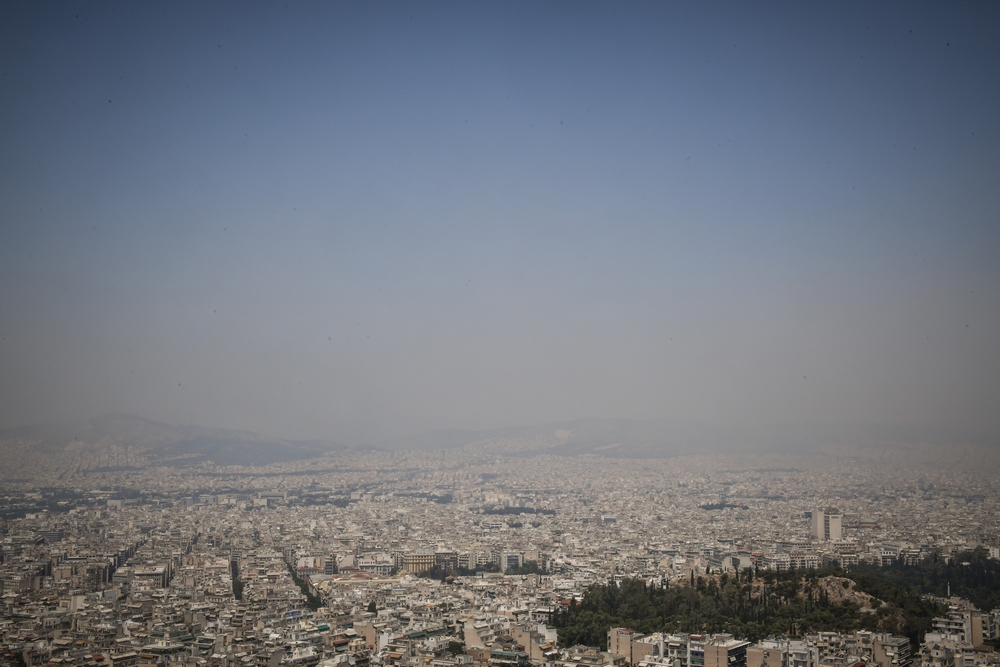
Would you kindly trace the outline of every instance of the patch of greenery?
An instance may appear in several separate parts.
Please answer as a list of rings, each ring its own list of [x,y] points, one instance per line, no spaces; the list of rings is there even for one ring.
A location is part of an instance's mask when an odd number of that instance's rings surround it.
[[[427,570],[417,573],[417,577],[437,579],[443,580],[449,576],[474,576],[480,572],[500,572],[499,566],[493,563],[487,564],[478,566],[474,569],[459,567],[452,569],[442,567],[437,565]]]
[[[522,565],[517,568],[512,570],[508,570],[508,573],[516,575],[539,574],[544,574],[545,570],[541,568],[536,561],[525,561]]]
[[[913,641],[920,641],[932,617],[945,611],[940,605],[922,599],[918,593],[900,589],[871,577],[863,577],[855,588],[880,598],[885,604],[874,611],[865,611],[853,600],[831,601],[819,579],[824,575],[846,576],[840,569],[762,572],[755,583],[754,572],[748,569],[735,576],[697,577],[690,586],[647,586],[643,581],[628,579],[619,583],[595,584],[588,588],[581,603],[557,612],[553,619],[561,645],[583,644],[605,648],[607,632],[612,627],[628,627],[644,633],[663,632],[714,633],[726,632],[755,641],[771,635],[799,636],[820,631],[852,632],[858,629],[905,634]]]
[[[915,565],[906,566],[900,563],[884,567],[863,565],[852,568],[850,577],[867,577],[895,588],[922,594],[930,594],[940,597],[946,597],[950,586],[951,595],[968,599],[981,610],[989,611],[1000,607],[1000,561],[989,558],[988,552],[982,547],[970,551],[962,552],[948,559],[935,552]]]
[[[245,586],[240,577],[239,563],[233,560],[231,563],[231,571],[233,586],[233,591],[234,597],[237,601],[241,601],[243,598],[243,591]]]
[[[306,597],[306,604],[308,608],[314,611],[318,609],[322,606],[322,600],[317,596],[311,593],[308,584],[300,578],[298,576],[293,566],[286,563],[288,569],[293,581],[300,589]]]

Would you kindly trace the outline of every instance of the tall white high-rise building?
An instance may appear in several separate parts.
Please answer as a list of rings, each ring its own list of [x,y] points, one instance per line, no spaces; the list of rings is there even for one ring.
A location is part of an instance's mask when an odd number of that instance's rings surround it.
[[[836,541],[842,539],[842,516],[838,509],[829,508],[829,509],[814,511],[812,515],[812,532],[813,536],[820,540],[827,541]]]

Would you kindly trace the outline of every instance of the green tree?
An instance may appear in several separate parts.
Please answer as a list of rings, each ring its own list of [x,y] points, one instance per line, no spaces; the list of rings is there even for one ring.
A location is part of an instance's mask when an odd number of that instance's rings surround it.
[[[609,627],[624,626],[645,633],[658,631],[677,632],[726,632],[755,641],[771,634],[802,634],[828,630],[846,632],[863,629],[905,633],[912,638],[942,610],[939,606],[921,599],[918,595],[883,587],[879,589],[886,604],[879,614],[862,613],[855,602],[831,602],[819,577],[831,574],[843,575],[842,571],[800,571],[765,572],[757,584],[741,583],[735,578],[705,580],[699,576],[694,587],[647,586],[644,582],[630,579],[589,586],[579,606],[573,603],[554,614],[553,622],[563,645],[584,644],[603,647]],[[864,590],[869,582],[862,580],[856,588]]]

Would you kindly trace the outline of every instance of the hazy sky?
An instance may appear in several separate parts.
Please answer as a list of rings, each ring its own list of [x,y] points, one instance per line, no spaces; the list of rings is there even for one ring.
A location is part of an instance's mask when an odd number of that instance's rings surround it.
[[[0,427],[125,411],[169,423],[244,428],[272,435],[362,441],[437,427],[485,428],[593,417],[671,418],[729,424],[874,422],[1000,432],[1000,5],[993,3],[341,3],[5,2],[0,14]]]

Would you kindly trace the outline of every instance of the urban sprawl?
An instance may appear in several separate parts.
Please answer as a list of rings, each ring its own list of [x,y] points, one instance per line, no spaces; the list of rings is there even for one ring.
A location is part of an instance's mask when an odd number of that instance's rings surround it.
[[[1000,610],[980,609],[958,596],[940,598],[943,611],[916,642],[902,635],[871,630],[795,632],[752,638],[694,628],[643,633],[634,628],[610,627],[594,645],[562,645],[554,619],[583,603],[591,586],[637,581],[652,587],[696,587],[745,581],[748,598],[765,573],[840,568],[916,566],[927,558],[951,559],[976,548],[994,560],[1000,555],[1000,498],[996,476],[923,469],[903,471],[869,462],[785,458],[762,463],[733,456],[658,460],[540,456],[466,449],[446,452],[351,452],[305,461],[247,468],[203,463],[186,468],[82,465],[55,478],[3,481],[2,617],[3,665],[34,667],[462,667],[619,667],[918,667],[970,667],[1000,664],[992,644],[1000,635]],[[853,594],[860,613],[877,614],[882,603],[839,578],[837,594]]]

